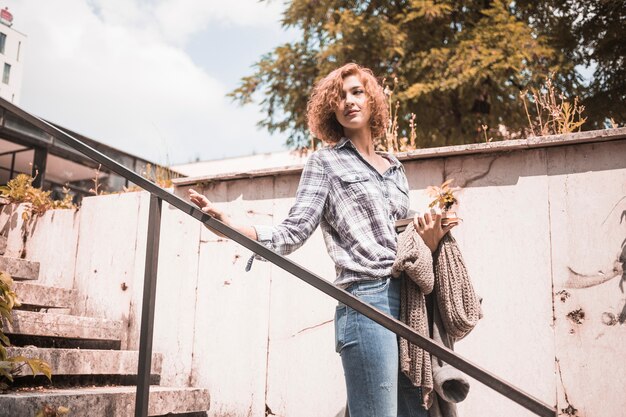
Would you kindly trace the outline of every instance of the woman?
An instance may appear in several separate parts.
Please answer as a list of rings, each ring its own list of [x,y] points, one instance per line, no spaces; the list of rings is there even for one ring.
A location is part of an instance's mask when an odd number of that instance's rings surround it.
[[[398,318],[400,301],[400,279],[389,279],[396,252],[395,220],[408,216],[408,184],[402,165],[393,155],[375,152],[373,139],[384,135],[389,116],[386,97],[371,71],[354,64],[347,64],[329,74],[315,86],[307,107],[308,124],[312,133],[330,145],[313,153],[304,167],[294,204],[286,220],[276,226],[246,226],[233,223],[229,216],[211,204],[207,198],[190,189],[189,198],[204,211],[249,237],[266,244],[281,254],[287,254],[300,247],[320,224],[322,229],[327,249],[336,266],[337,276],[334,283],[384,312]],[[415,417],[428,416],[422,405],[421,392],[399,371],[397,335],[340,303],[337,307],[335,317],[336,350],[340,353],[346,381],[350,417]],[[433,253],[443,235],[453,226],[441,227],[441,214],[428,214],[414,219],[418,231]]]

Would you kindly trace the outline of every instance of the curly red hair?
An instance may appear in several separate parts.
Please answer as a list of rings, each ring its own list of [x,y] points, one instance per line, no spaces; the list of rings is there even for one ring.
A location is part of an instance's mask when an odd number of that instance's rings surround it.
[[[360,66],[354,63],[349,63],[333,71],[316,84],[307,105],[307,114],[308,126],[313,135],[327,143],[333,144],[339,141],[344,135],[343,128],[337,120],[334,112],[338,107],[342,96],[343,81],[347,76],[357,75],[363,85],[369,99],[370,111],[370,126],[373,139],[382,137],[385,133],[389,117],[389,110],[383,88],[378,82],[371,70]]]

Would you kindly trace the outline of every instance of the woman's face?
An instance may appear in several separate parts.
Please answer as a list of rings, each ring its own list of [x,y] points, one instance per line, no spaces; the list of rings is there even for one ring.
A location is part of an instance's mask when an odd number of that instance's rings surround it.
[[[357,131],[365,128],[369,128],[370,114],[369,98],[358,76],[354,75],[350,75],[343,79],[342,96],[338,107],[335,111],[335,115],[339,123],[343,126],[346,133],[350,131]]]

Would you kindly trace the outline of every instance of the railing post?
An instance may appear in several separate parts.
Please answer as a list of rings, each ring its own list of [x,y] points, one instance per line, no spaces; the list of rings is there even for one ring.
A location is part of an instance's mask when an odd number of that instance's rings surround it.
[[[34,177],[33,183],[33,187],[42,187],[45,178],[47,158],[47,149],[43,148],[39,148],[35,147],[34,150],[34,158],[32,168],[32,177]]]
[[[148,417],[148,411],[153,335],[157,274],[162,200],[151,193],[150,198],[145,268],[140,338],[135,409],[135,417]]]

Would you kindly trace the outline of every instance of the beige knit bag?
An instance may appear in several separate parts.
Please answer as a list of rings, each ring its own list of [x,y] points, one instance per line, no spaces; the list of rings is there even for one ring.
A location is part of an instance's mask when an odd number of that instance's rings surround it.
[[[482,316],[481,306],[467,272],[466,266],[457,243],[449,232],[442,239],[438,249],[434,256],[435,282],[435,291],[441,317],[444,326],[449,335],[457,339],[462,338],[472,330]]]
[[[424,296],[432,292],[434,285],[433,259],[430,250],[415,230],[413,223],[409,223],[405,231],[398,236],[398,250],[392,270],[393,277],[400,277],[404,273],[406,277],[402,281],[400,315],[400,320],[425,338],[429,337],[428,321],[425,300]],[[430,406],[430,394],[433,388],[432,365],[430,354],[416,345],[411,344],[405,338],[400,338],[399,345],[400,369],[411,381],[416,386],[422,387],[423,400],[426,406]]]

